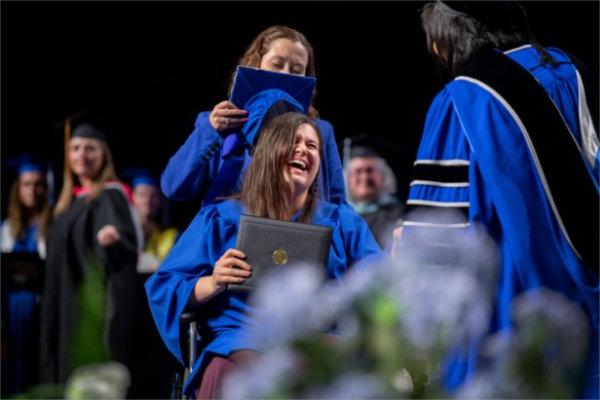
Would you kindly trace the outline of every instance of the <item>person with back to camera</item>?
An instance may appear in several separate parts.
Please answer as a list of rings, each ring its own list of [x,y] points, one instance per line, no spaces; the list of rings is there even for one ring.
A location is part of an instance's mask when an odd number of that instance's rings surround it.
[[[512,328],[511,315],[512,300],[523,292],[543,287],[559,292],[578,304],[588,315],[590,336],[587,363],[582,391],[584,397],[598,398],[598,319],[599,315],[598,254],[598,156],[597,85],[586,88],[585,68],[560,49],[540,46],[532,37],[524,10],[517,2],[436,2],[425,5],[421,12],[421,20],[426,36],[428,49],[442,70],[448,72],[453,79],[435,96],[428,112],[414,170],[407,206],[414,209],[455,210],[454,220],[443,220],[416,213],[406,214],[400,242],[428,229],[468,229],[483,226],[498,244],[500,265],[495,303],[495,316],[489,332],[507,332]],[[446,372],[445,383],[449,390],[454,389],[473,373],[480,351],[474,343],[452,362]]]
[[[47,236],[47,270],[42,301],[41,360],[42,383],[64,383],[76,367],[89,363],[113,360],[130,367],[133,354],[136,305],[140,297],[141,285],[137,283],[136,266],[141,233],[130,205],[130,190],[118,180],[105,133],[94,116],[79,114],[73,122],[71,118],[66,119],[64,130],[65,159],[63,185],[54,213],[55,217]]]
[[[226,99],[216,105],[211,112],[201,112],[196,119],[194,130],[186,141],[170,159],[161,177],[161,189],[168,198],[175,200],[188,200],[200,194],[205,205],[215,201],[214,187],[220,185],[219,194],[228,195],[240,191],[243,171],[229,182],[215,182],[224,158],[231,151],[244,158],[243,172],[247,169],[251,158],[249,146],[224,152],[223,145],[224,139],[233,132],[240,129],[248,120],[248,110],[239,109]],[[259,34],[251,43],[239,61],[240,65],[289,74],[316,77],[313,48],[302,33],[286,26],[271,26]],[[330,123],[319,118],[316,109],[311,104],[309,114],[319,126],[323,139],[323,158],[321,164],[322,172],[319,176],[319,190],[324,200],[339,204],[345,203],[344,182],[340,158],[337,149],[333,129]]]
[[[245,176],[240,194],[224,201],[203,207],[180,238],[157,272],[150,277],[146,284],[146,289],[156,323],[168,348],[181,362],[179,315],[189,307],[194,307],[202,316],[208,331],[204,333],[208,343],[196,361],[184,390],[189,395],[195,394],[196,398],[216,398],[224,376],[237,364],[246,362],[256,356],[255,345],[244,335],[249,307],[246,302],[248,293],[228,290],[227,284],[241,283],[252,274],[252,266],[245,261],[245,254],[235,248],[241,214],[327,226],[333,229],[329,256],[326,272],[329,279],[338,280],[350,266],[364,257],[379,255],[381,251],[365,222],[346,204],[338,205],[320,200],[317,185],[323,147],[318,125],[314,120],[302,114],[292,112],[276,116],[265,125],[256,145],[253,159]]]

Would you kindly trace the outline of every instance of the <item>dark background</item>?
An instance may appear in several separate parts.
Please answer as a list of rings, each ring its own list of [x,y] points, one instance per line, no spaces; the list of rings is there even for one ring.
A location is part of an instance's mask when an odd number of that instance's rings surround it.
[[[418,10],[424,3],[418,2],[13,2],[1,1],[1,101],[1,155],[3,161],[24,152],[37,153],[53,163],[58,177],[62,174],[62,129],[56,127],[64,117],[84,109],[97,112],[117,128],[111,134],[110,142],[118,169],[146,166],[158,173],[192,130],[196,114],[213,106],[225,98],[230,75],[244,49],[259,32],[273,24],[289,25],[303,32],[315,48],[318,83],[317,106],[322,117],[333,124],[338,141],[365,132],[389,140],[397,150],[394,162],[402,193],[407,189],[408,169],[415,154],[428,105],[441,84],[435,75],[432,62],[425,49],[425,38],[419,26]],[[599,1],[584,2],[525,2],[532,30],[541,44],[561,47],[581,59],[598,76]],[[184,223],[197,208],[199,200],[176,207]],[[2,198],[4,205],[11,178],[10,170],[2,168]]]

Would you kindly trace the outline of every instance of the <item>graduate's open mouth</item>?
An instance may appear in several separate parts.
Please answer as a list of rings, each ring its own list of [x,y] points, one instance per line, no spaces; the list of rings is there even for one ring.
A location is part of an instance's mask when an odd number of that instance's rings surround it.
[[[294,169],[294,168],[304,172],[305,171],[308,169],[308,165],[306,161],[297,159],[294,159],[289,162],[290,169]]]

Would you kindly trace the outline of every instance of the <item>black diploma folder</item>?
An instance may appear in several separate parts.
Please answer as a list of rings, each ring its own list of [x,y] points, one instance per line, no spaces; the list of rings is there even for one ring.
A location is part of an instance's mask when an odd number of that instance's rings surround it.
[[[252,290],[257,284],[261,277],[278,269],[300,263],[305,263],[325,267],[328,261],[332,229],[328,227],[257,217],[246,215],[241,215],[236,245],[236,249],[245,253],[247,263],[252,266],[252,276],[241,285],[233,284],[228,285],[229,290]]]

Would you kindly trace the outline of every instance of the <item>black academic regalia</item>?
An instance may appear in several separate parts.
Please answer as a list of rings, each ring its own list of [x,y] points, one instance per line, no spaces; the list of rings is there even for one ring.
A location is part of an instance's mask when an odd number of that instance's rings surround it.
[[[392,203],[383,205],[376,211],[370,213],[362,214],[360,215],[366,222],[378,243],[383,248],[391,243],[393,234],[393,230],[399,226],[402,218],[404,209],[402,205],[397,203]]]
[[[89,201],[86,195],[77,195],[68,210],[56,218],[47,233],[47,272],[43,296],[41,326],[41,382],[64,383],[74,369],[82,364],[113,359],[130,367],[134,341],[135,313],[141,288],[135,272],[138,245],[136,231],[129,204],[122,186],[116,183],[109,183],[95,200]],[[120,241],[109,247],[101,247],[96,239],[98,231],[107,224],[116,226],[120,234]],[[92,343],[95,335],[103,354],[90,348],[88,352],[74,352],[73,346],[82,343],[82,335],[87,335],[85,343]],[[96,329],[89,324],[92,319],[90,304],[98,303],[102,312]],[[90,282],[97,282],[96,286],[90,286]],[[87,297],[87,303],[81,301],[83,297]],[[82,327],[82,321],[86,321],[87,326]],[[81,334],[86,327],[89,332]]]

